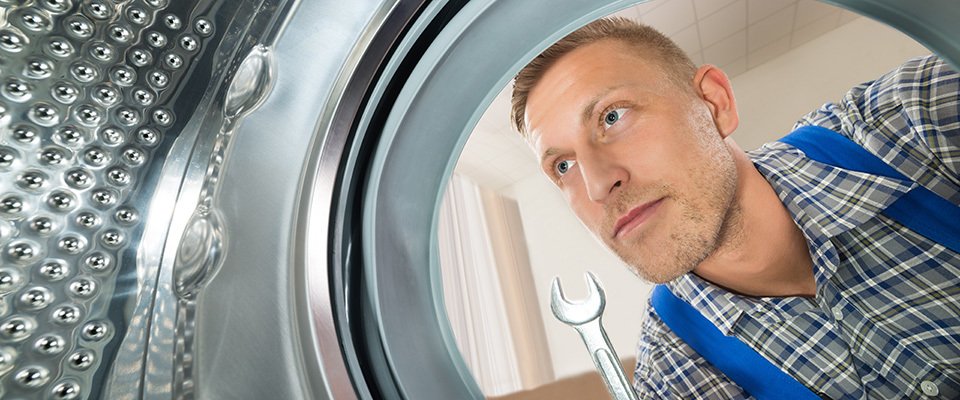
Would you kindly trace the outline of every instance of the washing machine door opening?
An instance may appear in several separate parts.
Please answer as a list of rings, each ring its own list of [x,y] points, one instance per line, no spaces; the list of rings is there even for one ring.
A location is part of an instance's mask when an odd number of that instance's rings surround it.
[[[486,107],[516,73],[529,60],[559,38],[590,21],[638,3],[625,1],[572,1],[560,10],[546,2],[511,3],[494,1],[475,1],[462,4],[430,41],[409,71],[401,68],[404,59],[397,55],[386,64],[381,80],[373,88],[362,115],[355,121],[356,135],[346,159],[366,161],[366,165],[346,162],[353,170],[341,170],[341,179],[356,191],[340,199],[331,239],[341,249],[330,267],[354,278],[366,314],[346,323],[355,324],[362,318],[365,327],[353,332],[365,336],[367,358],[350,367],[354,374],[365,368],[363,362],[371,362],[379,372],[365,374],[368,384],[391,381],[389,394],[409,398],[453,398],[482,396],[458,352],[445,315],[438,265],[436,220],[442,192],[470,133]],[[925,8],[908,7],[893,1],[828,1],[901,30],[956,65],[959,53],[955,38],[958,30],[945,15],[957,13],[945,1]],[[411,37],[404,37],[394,54],[403,56],[419,46]],[[427,4],[421,18],[442,15],[445,4]],[[410,32],[422,32],[427,24],[421,19]],[[350,224],[341,223],[346,213],[354,217]],[[346,204],[363,208],[346,210]]]

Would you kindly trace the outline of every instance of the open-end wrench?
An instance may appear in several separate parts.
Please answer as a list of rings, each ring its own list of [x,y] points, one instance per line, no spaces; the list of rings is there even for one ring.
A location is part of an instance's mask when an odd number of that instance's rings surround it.
[[[560,286],[559,277],[555,277],[552,283],[551,294],[551,309],[557,319],[571,326],[577,330],[585,344],[612,397],[617,400],[637,400],[637,396],[627,381],[615,351],[610,342],[602,326],[601,319],[605,304],[605,298],[603,289],[594,274],[588,271],[585,275],[589,291],[587,299],[577,303],[571,303],[566,299]]]

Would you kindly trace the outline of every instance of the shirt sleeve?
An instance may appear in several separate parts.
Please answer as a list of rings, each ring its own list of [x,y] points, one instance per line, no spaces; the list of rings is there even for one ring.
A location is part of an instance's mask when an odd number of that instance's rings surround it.
[[[960,204],[960,114],[960,78],[951,66],[935,55],[910,60],[876,80],[864,83],[853,88],[838,103],[828,103],[800,120],[796,126],[817,125],[842,133],[885,161],[900,172],[948,200]]]

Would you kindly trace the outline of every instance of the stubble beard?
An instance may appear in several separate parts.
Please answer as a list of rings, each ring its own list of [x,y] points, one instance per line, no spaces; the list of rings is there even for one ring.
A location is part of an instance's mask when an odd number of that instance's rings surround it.
[[[661,229],[669,229],[668,240],[654,243],[648,236],[659,232],[640,232],[631,240],[617,243],[615,239],[606,239],[607,244],[630,268],[640,278],[653,283],[665,283],[691,271],[720,249],[736,242],[742,235],[741,209],[735,198],[737,175],[733,159],[725,147],[717,154],[716,164],[692,172],[702,178],[696,181],[704,194],[701,199],[686,196],[669,186],[661,186],[654,191],[665,196],[664,201],[670,201],[680,210],[680,216]],[[632,200],[646,196],[624,195],[620,204],[636,204]]]

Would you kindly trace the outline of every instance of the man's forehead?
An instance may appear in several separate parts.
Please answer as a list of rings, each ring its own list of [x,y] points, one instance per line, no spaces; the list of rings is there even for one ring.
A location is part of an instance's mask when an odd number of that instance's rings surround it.
[[[524,113],[524,120],[527,131],[533,135],[541,126],[548,115],[560,112],[567,113],[569,108],[577,106],[576,102],[584,102],[581,98],[583,94],[582,90],[586,86],[585,77],[590,75],[588,68],[599,68],[594,65],[584,65],[580,59],[571,59],[569,54],[561,58],[556,63],[546,70],[539,81],[529,92]]]
[[[533,151],[535,156],[539,158],[542,152],[543,146],[542,140],[542,136],[539,130],[534,131],[529,131],[525,141],[528,147]]]
[[[551,143],[544,136],[544,132],[541,128],[528,126],[524,140],[528,147],[531,151],[538,162],[543,162],[544,159],[556,153],[557,149],[553,147]]]
[[[524,115],[526,127],[539,122],[530,117],[531,109],[543,108],[547,111],[560,105],[570,105],[570,89],[580,89],[589,88],[586,92],[577,90],[572,93],[581,104],[572,105],[581,108],[588,103],[595,101],[614,86],[624,86],[623,79],[634,79],[645,76],[646,86],[657,86],[665,80],[667,75],[658,62],[640,56],[639,52],[631,46],[615,39],[606,39],[581,46],[562,56],[543,72],[539,80],[528,93]],[[564,94],[561,102],[556,96]]]
[[[616,39],[606,39],[584,45],[562,56],[552,65],[544,71],[538,83],[529,91],[523,116],[527,144],[540,158],[547,147],[544,143],[544,136],[555,136],[557,130],[567,130],[580,128],[590,121],[597,105],[612,92],[627,87],[636,89],[632,94],[637,97],[648,91],[658,91],[668,86],[666,73],[658,62],[647,59],[635,47]]]

